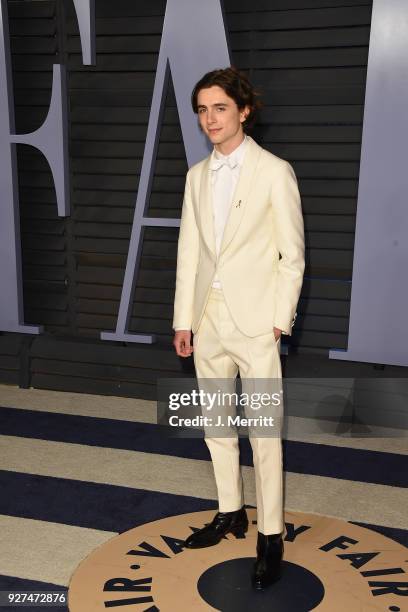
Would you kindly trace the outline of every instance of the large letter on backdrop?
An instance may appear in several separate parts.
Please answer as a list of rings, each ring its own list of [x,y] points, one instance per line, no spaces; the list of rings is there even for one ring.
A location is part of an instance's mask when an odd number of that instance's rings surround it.
[[[53,67],[53,75],[51,99],[48,115],[40,128],[29,134],[15,134],[14,101],[12,85],[8,21],[7,0],[0,0],[0,191],[1,195],[0,216],[0,287],[2,295],[0,302],[0,330],[6,331],[35,334],[41,332],[41,326],[25,325],[23,321],[23,310],[20,228],[16,150],[16,143],[28,144],[40,150],[48,161],[55,185],[58,212],[59,216],[67,216],[69,212],[69,181],[68,158],[66,85],[65,67],[56,63]],[[93,0],[82,1],[78,18],[82,39],[83,35],[92,36],[94,28]],[[90,40],[85,47],[84,59],[91,61],[94,56],[94,43]],[[77,6],[79,0],[74,0]]]
[[[408,167],[407,163],[408,139],[408,4],[406,0],[374,0],[372,17],[363,129],[354,255],[348,347],[347,351],[330,350],[330,358],[354,361],[408,366]]]
[[[100,337],[105,340],[150,343],[154,341],[154,336],[131,333],[128,328],[132,307],[135,280],[139,268],[144,228],[148,226],[177,227],[180,223],[179,219],[146,217],[146,211],[150,195],[163,110],[166,95],[169,70],[171,71],[187,160],[189,166],[204,158],[209,152],[205,138],[198,129],[196,117],[191,109],[190,98],[193,86],[204,73],[212,69],[230,66],[229,52],[220,0],[168,0],[167,3],[157,69],[138,190],[133,224],[116,330],[112,332],[103,332]]]

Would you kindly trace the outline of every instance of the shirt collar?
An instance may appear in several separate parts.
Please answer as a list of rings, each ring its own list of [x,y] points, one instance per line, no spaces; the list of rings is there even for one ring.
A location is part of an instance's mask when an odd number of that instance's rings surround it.
[[[244,135],[244,139],[230,154],[226,155],[221,154],[214,146],[213,153],[213,157],[218,160],[225,160],[229,159],[231,161],[236,162],[241,167],[244,156],[246,146],[247,142],[247,137],[248,136]]]

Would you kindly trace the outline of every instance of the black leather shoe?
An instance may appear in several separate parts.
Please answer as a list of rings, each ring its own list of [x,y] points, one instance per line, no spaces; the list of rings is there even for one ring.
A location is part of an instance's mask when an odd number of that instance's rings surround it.
[[[236,511],[223,513],[218,512],[211,523],[207,525],[202,529],[190,535],[186,540],[184,544],[185,548],[202,548],[212,546],[219,543],[223,537],[228,533],[232,533],[238,538],[243,538],[248,528],[248,520],[246,511],[244,507]]]
[[[252,585],[256,590],[261,590],[275,582],[281,577],[281,563],[284,548],[283,543],[282,534],[264,535],[258,531],[257,550],[257,559],[254,565],[252,576]]]

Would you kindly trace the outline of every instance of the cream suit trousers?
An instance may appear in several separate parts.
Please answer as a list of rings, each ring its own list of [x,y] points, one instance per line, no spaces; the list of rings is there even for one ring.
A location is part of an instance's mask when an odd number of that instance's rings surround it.
[[[273,332],[255,337],[246,336],[235,326],[223,297],[222,289],[212,288],[198,332],[194,337],[194,360],[199,387],[205,390],[211,387],[211,379],[230,380],[232,386],[239,370],[243,391],[246,379],[251,386],[254,380],[267,379],[275,381],[280,386],[282,378],[279,345],[276,341]],[[281,436],[277,435],[265,437],[250,435],[255,475],[258,530],[265,535],[281,533],[284,529],[283,514],[283,473]],[[218,495],[220,513],[234,511],[243,506],[243,490],[239,459],[238,435],[235,431],[229,437],[209,436],[207,430],[205,438],[212,459]]]

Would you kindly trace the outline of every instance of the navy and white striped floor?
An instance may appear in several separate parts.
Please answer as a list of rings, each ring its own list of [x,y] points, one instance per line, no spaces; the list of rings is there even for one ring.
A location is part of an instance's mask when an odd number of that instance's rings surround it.
[[[66,587],[75,568],[90,552],[117,534],[158,519],[217,507],[211,463],[205,445],[197,439],[170,439],[162,436],[155,423],[155,404],[147,401],[35,390],[25,390],[0,385],[0,424],[1,469],[0,526],[1,539],[0,570],[0,590],[19,589],[30,590],[48,586]],[[290,439],[284,441],[285,473],[285,509],[338,518],[371,528],[403,544],[408,544],[407,520],[407,444],[404,438],[342,438],[322,434],[309,441]],[[255,494],[249,445],[244,443],[242,457],[246,504],[255,506]]]

